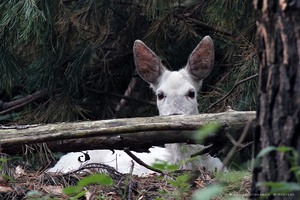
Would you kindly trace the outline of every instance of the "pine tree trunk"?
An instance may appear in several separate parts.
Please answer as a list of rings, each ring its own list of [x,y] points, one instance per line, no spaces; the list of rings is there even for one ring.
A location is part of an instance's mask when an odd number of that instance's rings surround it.
[[[259,60],[260,64],[259,69],[259,86],[258,97],[259,103],[257,115],[257,133],[255,141],[256,147],[256,155],[261,150],[269,146],[273,146],[277,147],[284,146],[293,147],[299,154],[300,150],[300,87],[300,1],[290,1],[268,0],[258,1],[254,0],[254,4],[255,8],[258,13],[257,24],[257,47]],[[252,198],[258,198],[257,195],[266,195],[267,199],[299,199],[299,192],[294,192],[281,196],[282,194],[267,195],[271,188],[264,186],[256,186],[257,182],[297,182],[295,174],[290,172],[291,164],[288,159],[288,153],[281,153],[277,151],[273,151],[263,156],[259,165],[254,169],[253,180]],[[299,156],[296,163],[300,164]]]

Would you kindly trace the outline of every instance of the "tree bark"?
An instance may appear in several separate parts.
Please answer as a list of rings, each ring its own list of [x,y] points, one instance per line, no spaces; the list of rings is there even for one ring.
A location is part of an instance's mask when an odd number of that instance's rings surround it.
[[[258,94],[259,104],[257,114],[257,135],[255,136],[256,154],[261,150],[269,146],[276,146],[274,147],[286,146],[291,147],[300,153],[300,125],[299,121],[300,117],[300,21],[300,1],[265,0],[261,1],[254,0],[254,4],[255,8],[258,13],[257,24],[257,48],[260,65],[259,68],[259,90]],[[281,153],[278,151],[272,151],[262,157],[261,162],[254,170],[253,175],[252,198],[257,198],[261,195],[265,195],[266,199],[281,199],[286,198],[280,194],[267,194],[271,191],[271,187],[262,186],[256,187],[257,182],[297,182],[295,174],[290,171],[291,165],[288,159],[292,156],[288,153]],[[299,192],[292,192],[293,197],[287,195],[286,199],[299,199]],[[300,160],[298,155],[297,165],[300,166]]]
[[[46,143],[49,149],[54,152],[58,151],[65,152],[78,151],[92,149],[122,149],[126,148],[137,151],[146,151],[153,146],[161,146],[167,143],[174,143],[181,142],[194,143],[193,133],[197,129],[208,123],[217,123],[222,126],[218,133],[207,138],[204,144],[213,143],[216,149],[223,147],[226,140],[225,133],[231,134],[233,138],[238,139],[246,123],[254,119],[256,114],[252,111],[243,112],[232,111],[221,113],[195,115],[189,116],[178,115],[176,116],[162,116],[142,118],[131,118],[107,120],[52,124],[9,127],[0,126],[0,140],[2,153],[13,154],[21,153],[24,145],[29,144]],[[248,140],[252,140],[252,133],[249,129]]]

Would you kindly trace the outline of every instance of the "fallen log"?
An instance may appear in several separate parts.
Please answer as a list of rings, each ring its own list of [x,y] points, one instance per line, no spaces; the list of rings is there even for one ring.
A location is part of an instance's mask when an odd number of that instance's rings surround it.
[[[216,134],[212,135],[205,140],[205,144],[214,143],[216,147],[222,145],[225,134],[227,133],[237,140],[243,129],[246,123],[255,119],[256,113],[253,111],[229,111],[229,112],[193,115],[187,116],[182,115],[168,116],[161,116],[141,118],[129,118],[94,121],[88,121],[67,123],[45,124],[14,126],[0,126],[0,136],[1,152],[6,153],[11,155],[21,153],[24,146],[32,144],[45,143],[52,152],[64,152],[79,151],[93,149],[127,149],[139,152],[146,151],[153,146],[162,146],[167,143],[195,143],[193,134],[196,130],[209,123],[218,123],[221,128]],[[251,140],[251,136],[255,126],[253,124],[250,128],[247,140]]]

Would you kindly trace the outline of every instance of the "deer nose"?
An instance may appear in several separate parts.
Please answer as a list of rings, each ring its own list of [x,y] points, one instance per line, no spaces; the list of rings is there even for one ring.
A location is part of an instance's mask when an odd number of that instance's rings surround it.
[[[169,114],[172,115],[183,115],[185,113],[171,113],[173,114]]]

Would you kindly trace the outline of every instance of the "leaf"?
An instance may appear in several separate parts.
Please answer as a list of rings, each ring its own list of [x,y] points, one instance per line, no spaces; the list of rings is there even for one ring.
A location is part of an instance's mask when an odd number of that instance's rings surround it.
[[[185,185],[185,183],[186,185],[190,177],[189,175],[180,175],[182,176],[178,176],[175,180],[169,180],[168,182],[173,186],[177,188],[178,188]]]
[[[257,156],[257,158],[259,158],[267,154],[272,151],[276,150],[276,147],[272,146],[269,146],[261,150]]]
[[[171,171],[175,171],[179,169],[179,166],[174,164],[169,164],[167,161],[157,160],[156,161],[153,165],[152,163],[152,167],[156,168],[157,169]]]
[[[63,189],[64,194],[65,194],[69,196],[73,196],[81,192],[82,191],[82,187],[74,186],[69,186],[71,187],[67,187]]]
[[[209,123],[205,125],[199,129],[196,133],[195,135],[194,133],[194,139],[198,141],[199,143],[203,143],[201,142],[210,135],[214,134],[220,127],[220,125],[216,123]]]
[[[294,148],[285,146],[279,146],[281,147],[277,147],[276,150],[279,152],[284,152],[282,153],[292,151],[294,150]]]
[[[113,182],[113,180],[108,176],[104,174],[94,174],[96,175],[91,175],[84,178],[77,183],[77,186],[80,187],[84,187],[91,184],[109,185],[111,185]]]
[[[222,186],[218,185],[212,185],[208,187],[197,191],[193,196],[192,199],[195,200],[210,200],[212,199],[221,193],[223,189]]]
[[[188,175],[182,175],[180,176],[179,176],[175,179],[178,181],[183,183],[187,182],[190,178],[190,176]]]
[[[299,183],[293,182],[259,182],[255,185],[259,186],[257,187],[266,186],[271,188],[270,193],[286,193],[291,192],[300,191],[300,187]]]

